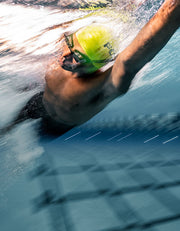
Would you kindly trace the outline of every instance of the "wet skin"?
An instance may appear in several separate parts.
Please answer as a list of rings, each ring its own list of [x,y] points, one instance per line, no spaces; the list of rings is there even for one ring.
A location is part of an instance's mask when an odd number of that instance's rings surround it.
[[[158,11],[150,21],[146,24],[127,48],[119,54],[115,61],[114,65],[105,71],[98,71],[92,74],[87,74],[87,65],[81,64],[71,71],[66,70],[66,65],[69,62],[76,64],[71,52],[66,43],[63,46],[63,53],[59,58],[54,60],[50,63],[45,77],[46,81],[46,85],[43,100],[44,106],[49,116],[58,122],[72,126],[81,124],[85,122],[102,110],[103,108],[115,98],[124,94],[128,91],[132,81],[136,74],[147,62],[151,61],[160,50],[164,47],[171,37],[179,27],[180,23],[180,0],[166,0]],[[74,34],[74,48],[84,53],[83,49],[78,42],[76,37]]]
[[[153,59],[160,50],[164,47],[171,37],[180,26],[180,0],[165,0],[164,2],[158,11],[140,31],[130,45],[125,48],[117,57],[113,65],[105,71],[97,71],[91,74],[87,73],[88,67],[91,67],[91,64],[84,63],[83,65],[78,63],[78,65],[72,54],[73,49],[78,49],[82,54],[84,52],[74,35],[74,48],[70,50],[66,43],[62,44],[60,48],[62,48],[59,57],[50,62],[45,76],[46,84],[44,93],[39,93],[31,98],[11,123],[0,129],[0,136],[5,134],[14,128],[18,124],[30,118],[33,119],[42,118],[42,132],[59,135],[63,134],[75,126],[84,123],[99,112],[109,103],[115,98],[124,94],[128,91],[132,81],[138,71],[147,63]],[[69,64],[72,64],[73,68],[72,70],[68,70]]]
[[[62,122],[69,125],[77,125],[82,123],[86,121],[103,109],[106,105],[116,97],[117,97],[117,93],[114,87],[110,82],[110,74],[111,69],[104,72],[98,71],[92,74],[86,73],[89,66],[93,64],[79,64],[73,71],[69,71],[65,69],[66,63],[70,62],[75,65],[76,63],[67,44],[63,44],[63,54],[57,59],[52,61],[49,66],[48,70],[45,77],[46,81],[46,85],[43,102],[46,109],[50,116],[57,121]],[[85,53],[81,46],[80,46],[74,33],[73,38],[74,42],[74,46],[71,50],[78,50],[83,53]]]

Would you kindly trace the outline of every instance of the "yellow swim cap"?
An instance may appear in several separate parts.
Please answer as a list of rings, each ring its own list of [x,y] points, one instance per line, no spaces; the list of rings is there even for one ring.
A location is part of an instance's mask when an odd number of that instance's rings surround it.
[[[92,72],[97,70],[106,64],[108,61],[113,59],[115,55],[115,39],[112,34],[112,31],[108,27],[101,24],[94,23],[86,27],[82,28],[75,33],[78,41],[81,46],[90,60],[91,60],[94,67],[91,71]]]

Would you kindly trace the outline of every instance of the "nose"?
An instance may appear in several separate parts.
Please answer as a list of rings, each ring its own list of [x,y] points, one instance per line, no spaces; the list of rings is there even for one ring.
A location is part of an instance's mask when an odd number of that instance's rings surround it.
[[[66,45],[63,50],[63,52],[62,56],[67,56],[71,54],[71,52],[67,45]]]
[[[67,47],[69,46],[64,46],[63,49],[63,51],[59,58],[60,63],[62,64],[66,61],[69,60],[70,62],[71,56],[71,52],[69,48]]]

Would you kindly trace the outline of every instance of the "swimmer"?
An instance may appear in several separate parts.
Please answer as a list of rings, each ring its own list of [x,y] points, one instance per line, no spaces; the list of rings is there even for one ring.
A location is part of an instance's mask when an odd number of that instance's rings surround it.
[[[34,119],[41,118],[45,130],[53,132],[60,135],[75,127],[84,123],[90,119],[103,109],[114,99],[125,94],[131,85],[131,83],[138,71],[147,63],[153,59],[160,50],[164,47],[171,37],[179,27],[180,23],[180,0],[165,0],[161,7],[157,12],[141,30],[129,46],[124,49],[120,54],[116,55],[116,42],[109,28],[103,25],[94,23],[86,27],[84,27],[73,33],[68,34],[64,34],[59,44],[60,50],[59,57],[51,61],[47,70],[45,78],[46,82],[45,90],[32,97],[11,125],[6,129],[9,130],[16,124],[30,118]],[[102,67],[114,60],[114,64],[105,70],[102,70]]]

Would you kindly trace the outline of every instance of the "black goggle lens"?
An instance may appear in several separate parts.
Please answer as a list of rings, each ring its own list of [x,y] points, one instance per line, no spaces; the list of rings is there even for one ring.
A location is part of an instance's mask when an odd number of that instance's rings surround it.
[[[76,62],[81,63],[85,63],[89,62],[88,63],[92,61],[84,54],[77,50],[73,51],[72,50],[73,46],[74,48],[73,34],[72,34],[68,36],[65,34],[64,33],[65,40],[67,45],[70,50],[72,55]]]

